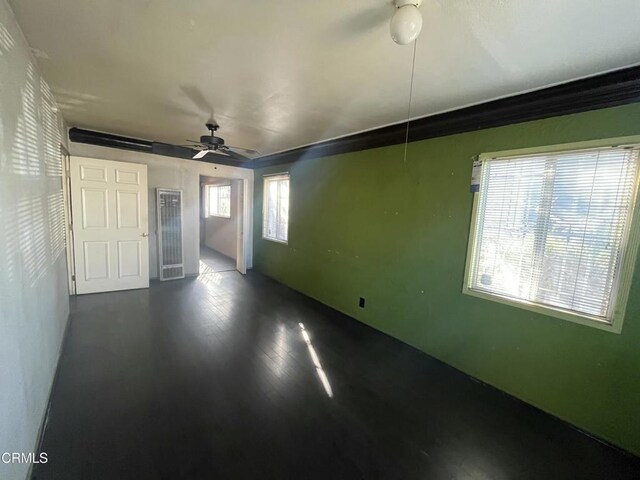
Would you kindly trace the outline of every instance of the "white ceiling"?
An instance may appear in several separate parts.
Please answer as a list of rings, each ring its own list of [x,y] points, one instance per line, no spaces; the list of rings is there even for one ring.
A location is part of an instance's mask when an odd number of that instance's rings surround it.
[[[393,44],[387,26],[393,11],[391,0],[25,0],[9,0],[16,16],[37,56],[69,125],[177,144],[206,133],[203,126],[213,108],[227,144],[253,148],[267,154],[400,121],[407,117],[413,47]],[[414,88],[411,117],[419,117],[639,63],[640,55],[639,26],[640,0],[422,0],[423,30],[417,45]]]

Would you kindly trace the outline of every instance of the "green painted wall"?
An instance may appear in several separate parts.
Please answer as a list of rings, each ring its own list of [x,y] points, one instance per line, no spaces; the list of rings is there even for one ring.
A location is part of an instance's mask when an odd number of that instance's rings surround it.
[[[472,156],[485,152],[640,134],[640,105],[631,105],[417,142],[408,145],[407,161],[403,161],[404,146],[393,146],[256,170],[254,268],[283,283],[399,339],[455,367],[628,450],[640,455],[640,265],[636,266],[623,332],[616,334],[461,294],[473,196],[469,191]],[[291,177],[289,245],[283,245],[262,240],[262,175],[289,170]],[[366,310],[358,309],[359,296],[366,297]]]

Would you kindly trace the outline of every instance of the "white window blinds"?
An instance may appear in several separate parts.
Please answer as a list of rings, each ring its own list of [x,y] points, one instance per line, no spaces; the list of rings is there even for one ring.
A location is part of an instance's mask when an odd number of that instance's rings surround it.
[[[286,243],[288,239],[289,196],[289,174],[284,175],[270,176],[264,178],[264,194],[263,217],[263,237],[267,239],[274,240]]]
[[[559,309],[604,322],[611,323],[634,203],[638,171],[638,148],[604,148],[550,154],[490,159],[483,162],[480,188],[472,240],[471,261],[467,287],[472,290],[509,298],[517,301]]]

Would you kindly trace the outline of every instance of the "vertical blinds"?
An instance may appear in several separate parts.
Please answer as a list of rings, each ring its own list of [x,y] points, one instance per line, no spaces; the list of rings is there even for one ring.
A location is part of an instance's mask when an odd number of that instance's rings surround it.
[[[483,162],[472,254],[472,268],[468,287],[474,290],[569,311],[608,322],[612,317],[622,261],[633,207],[638,171],[638,148],[608,148],[529,156],[491,159]]]

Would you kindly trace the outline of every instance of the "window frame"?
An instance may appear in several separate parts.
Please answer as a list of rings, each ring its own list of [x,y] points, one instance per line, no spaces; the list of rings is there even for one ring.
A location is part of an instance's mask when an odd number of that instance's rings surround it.
[[[287,240],[283,240],[276,237],[266,236],[266,219],[267,197],[268,193],[267,182],[274,181],[289,180],[289,205],[290,207],[291,189],[291,177],[289,172],[282,172],[280,173],[263,175],[263,197],[262,220],[262,239],[285,245],[288,245],[289,231],[289,219],[290,215],[288,215],[287,222]],[[280,210],[278,205],[276,208],[276,224],[279,222],[277,220]]]
[[[615,333],[621,333],[640,244],[640,168],[636,175],[634,192],[632,195],[630,217],[621,247],[622,259],[619,278],[614,286],[615,291],[612,317],[610,322],[606,322],[589,315],[524,300],[520,300],[497,294],[479,291],[471,288],[476,250],[475,244],[480,202],[480,192],[473,192],[473,203],[467,250],[462,293],[470,296],[503,304],[545,315]],[[478,157],[484,167],[485,161],[505,157],[558,153],[599,148],[639,147],[640,143],[640,136],[628,136],[592,141],[580,142],[504,151],[482,153]]]
[[[212,184],[206,185],[206,209],[207,217],[213,217],[229,219],[231,218],[231,183],[227,184]],[[229,187],[229,215],[220,214],[211,212],[211,200],[212,194],[211,190],[215,188],[219,192],[220,187]],[[220,195],[221,194],[217,193],[218,208],[220,204]]]

